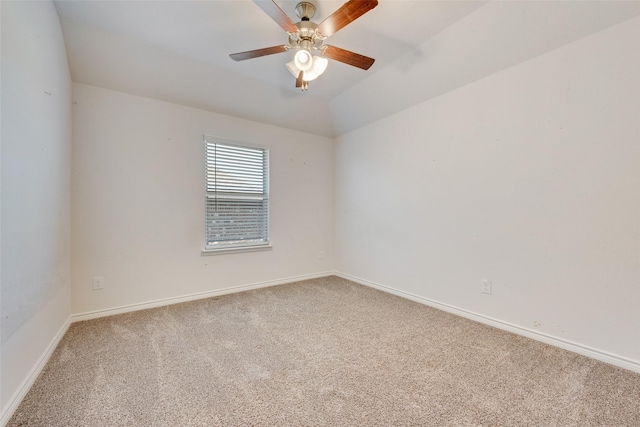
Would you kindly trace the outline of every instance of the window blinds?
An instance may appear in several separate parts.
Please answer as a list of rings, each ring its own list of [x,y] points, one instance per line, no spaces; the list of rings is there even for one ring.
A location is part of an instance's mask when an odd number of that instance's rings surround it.
[[[230,247],[262,245],[269,243],[268,217],[268,151],[264,149],[241,146],[211,141],[206,141],[206,249],[212,249]]]

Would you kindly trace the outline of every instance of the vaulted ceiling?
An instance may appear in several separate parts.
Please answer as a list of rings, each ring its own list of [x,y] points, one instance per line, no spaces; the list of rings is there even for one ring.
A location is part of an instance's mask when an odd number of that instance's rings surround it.
[[[295,88],[295,80],[285,67],[293,51],[236,63],[228,57],[231,53],[285,44],[288,35],[250,0],[178,1],[114,1],[56,0],[55,4],[61,21],[72,77],[74,81],[321,135],[334,137],[552,50],[640,14],[640,1],[459,1],[379,0],[378,6],[332,36],[328,41],[333,45],[375,58],[375,64],[368,72],[331,60],[327,70],[303,92]],[[312,21],[319,23],[342,5],[342,1],[316,0],[317,12]],[[296,22],[295,7],[298,1],[276,0],[277,4]]]

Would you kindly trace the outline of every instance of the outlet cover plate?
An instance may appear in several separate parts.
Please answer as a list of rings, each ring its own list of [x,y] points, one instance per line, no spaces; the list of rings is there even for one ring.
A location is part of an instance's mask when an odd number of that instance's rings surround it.
[[[104,289],[104,277],[102,276],[97,276],[93,278],[93,290],[100,290]]]
[[[483,279],[481,285],[481,292],[484,294],[491,294],[492,292],[492,285],[490,281],[485,279]]]

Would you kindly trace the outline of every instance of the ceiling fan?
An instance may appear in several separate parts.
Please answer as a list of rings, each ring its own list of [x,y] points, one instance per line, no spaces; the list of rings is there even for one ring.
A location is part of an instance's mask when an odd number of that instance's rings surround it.
[[[260,49],[230,54],[231,59],[239,61],[285,52],[293,49],[297,50],[294,60],[285,65],[296,78],[296,87],[304,90],[308,89],[308,82],[315,79],[324,72],[328,63],[326,57],[367,71],[376,60],[338,47],[323,44],[324,40],[378,5],[378,0],[349,0],[331,15],[319,24],[311,22],[316,10],[315,5],[308,1],[300,1],[295,8],[297,16],[302,20],[295,24],[280,7],[272,0],[252,0],[282,28],[289,34],[289,43]]]

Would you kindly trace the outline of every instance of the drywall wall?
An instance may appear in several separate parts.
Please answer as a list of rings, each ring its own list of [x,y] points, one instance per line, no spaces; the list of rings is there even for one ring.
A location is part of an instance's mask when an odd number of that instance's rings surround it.
[[[74,83],[73,99],[72,254],[73,312],[77,314],[199,293],[326,272],[333,269],[333,140],[326,138],[82,84]],[[270,149],[270,209],[271,251],[205,256],[200,255],[204,242],[204,152],[203,133],[265,146]],[[92,290],[93,276],[104,276],[104,290]]]
[[[56,11],[51,2],[1,2],[2,35],[1,164],[1,350],[1,374],[0,405],[3,415],[28,380],[31,371],[67,322],[70,315],[70,216],[71,126],[71,83],[61,31]]]
[[[451,306],[628,360],[640,367],[640,144],[640,19],[635,18],[337,138],[335,218],[337,270],[352,277]],[[480,294],[481,280],[492,281],[493,294]],[[420,84],[431,84],[427,77]]]

